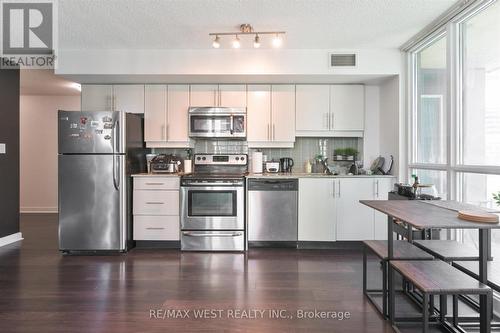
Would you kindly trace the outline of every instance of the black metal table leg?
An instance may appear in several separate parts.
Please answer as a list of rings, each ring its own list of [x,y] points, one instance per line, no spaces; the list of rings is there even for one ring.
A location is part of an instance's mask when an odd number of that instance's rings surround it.
[[[447,295],[440,295],[440,318],[441,322],[444,322],[446,320],[447,308]]]
[[[425,293],[423,293],[423,303],[422,307],[423,321],[422,326],[423,324],[422,331],[423,333],[427,333],[428,332],[429,320],[429,305],[428,303],[429,295]]]
[[[363,294],[366,295],[367,291],[367,249],[365,245],[363,248]]]
[[[394,258],[393,247],[393,242],[394,238],[393,231],[393,224],[394,222],[392,217],[388,215],[388,258],[387,262],[388,274],[389,299],[388,303],[389,311],[389,317],[392,325],[394,324],[395,314],[395,302],[394,281],[395,275],[394,270],[388,262]]]
[[[487,285],[488,274],[487,270],[488,248],[488,229],[479,229],[479,281]],[[480,295],[480,333],[490,333],[491,329],[491,304],[489,304],[490,298],[486,295]]]
[[[383,260],[382,262],[383,278],[383,284],[382,288],[383,298],[382,300],[383,302],[382,306],[383,312],[384,317],[387,318],[388,317],[387,306],[387,300],[388,296],[387,291],[387,283],[388,285],[387,276],[388,262]]]
[[[453,295],[453,324],[456,328],[458,325],[458,295]]]

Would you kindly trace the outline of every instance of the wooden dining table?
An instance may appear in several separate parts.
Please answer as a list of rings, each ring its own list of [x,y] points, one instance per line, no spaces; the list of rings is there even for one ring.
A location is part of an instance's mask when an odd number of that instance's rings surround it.
[[[461,203],[454,201],[442,201],[438,202],[415,200],[360,200],[360,203],[387,215],[388,217],[388,260],[394,259],[394,230],[393,226],[395,221],[404,222],[408,228],[409,241],[411,241],[412,228],[423,229],[474,229],[478,230],[479,236],[479,267],[478,280],[487,285],[488,277],[487,264],[489,255],[488,250],[491,239],[491,229],[500,229],[500,223],[482,223],[466,221],[458,218],[458,210],[472,210],[471,205]],[[487,310],[487,300],[486,296],[480,296],[480,332],[489,333],[491,329],[491,325],[486,314]],[[389,287],[389,309],[394,309],[395,299],[393,275],[391,266],[389,265],[388,283]],[[484,210],[476,206],[476,210],[484,212]]]

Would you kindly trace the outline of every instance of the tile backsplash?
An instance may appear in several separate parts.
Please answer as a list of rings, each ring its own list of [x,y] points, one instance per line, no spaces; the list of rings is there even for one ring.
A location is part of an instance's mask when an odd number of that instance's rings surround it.
[[[358,159],[363,156],[363,138],[305,138],[297,138],[293,148],[264,148],[260,149],[269,161],[273,159],[278,160],[282,157],[290,157],[294,160],[295,166],[294,171],[300,172],[304,171],[304,165],[307,160],[312,160],[316,155],[321,154],[320,142],[324,144],[327,157],[331,162],[333,159],[333,153],[335,149],[342,148],[356,148],[359,152]],[[193,150],[194,153],[213,153],[217,154],[232,153],[243,153],[251,155],[251,153],[257,149],[249,148],[246,141],[230,140],[197,140]],[[157,153],[173,154],[184,158],[186,155],[185,149],[179,148],[174,149],[166,148],[157,148],[152,151]]]

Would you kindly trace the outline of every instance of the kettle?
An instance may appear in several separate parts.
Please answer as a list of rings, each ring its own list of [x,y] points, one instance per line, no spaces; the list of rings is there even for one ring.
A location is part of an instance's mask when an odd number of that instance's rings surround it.
[[[280,158],[280,168],[281,172],[290,173],[292,172],[292,167],[294,166],[294,162],[292,158],[286,157],[284,158]]]

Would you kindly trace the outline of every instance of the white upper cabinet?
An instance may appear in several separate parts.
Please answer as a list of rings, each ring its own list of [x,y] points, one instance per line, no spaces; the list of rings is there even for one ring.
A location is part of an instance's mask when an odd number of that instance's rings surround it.
[[[374,199],[375,191],[375,178],[369,178],[345,178],[339,179],[339,185],[336,190],[337,206],[337,240],[344,241],[351,241],[370,240],[374,239],[374,209],[361,204],[358,200],[370,200]]]
[[[177,143],[181,146],[188,146],[189,142],[188,129],[188,119],[189,97],[189,85],[168,85],[167,112],[168,112],[167,121],[167,139],[171,144]]]
[[[305,136],[326,135],[330,130],[329,120],[330,108],[330,89],[329,85],[296,85],[296,128],[298,136]]]
[[[246,85],[190,85],[190,101],[189,105],[193,107],[247,107],[246,94]]]
[[[295,139],[295,85],[249,85],[247,89],[248,90],[247,125],[247,139],[249,147],[273,147],[277,148],[281,147],[286,148],[293,147]]]
[[[188,121],[189,93],[189,85],[147,85],[145,89],[145,140],[148,147],[188,147],[190,143],[188,135]]]
[[[246,85],[219,85],[218,102],[218,106],[223,107],[247,107],[247,89]]]
[[[334,131],[364,131],[365,106],[365,90],[363,85],[331,85],[330,87],[331,123],[332,121]]]
[[[271,117],[271,85],[248,85],[247,90],[248,90],[247,123],[247,141],[257,143],[267,142],[271,141],[270,135]]]
[[[114,110],[119,111],[131,113],[135,113],[139,114],[144,113],[144,104],[145,100],[144,89],[144,85],[113,85],[114,103]]]
[[[190,85],[190,101],[189,105],[192,107],[213,107],[218,106],[218,85]]]
[[[145,85],[145,104],[144,127],[144,138],[146,142],[161,141],[166,141],[167,111],[167,85]]]
[[[87,111],[109,111],[113,110],[113,85],[82,85],[81,98],[81,106],[82,110]]]
[[[273,141],[278,142],[292,143],[295,142],[295,125],[296,127],[295,118],[295,85],[272,85],[272,92],[271,104],[272,114],[272,137]]]
[[[337,179],[327,178],[299,178],[299,185],[298,214],[298,241],[335,241],[336,237],[335,233],[336,229],[336,201],[334,196],[335,186]]]

